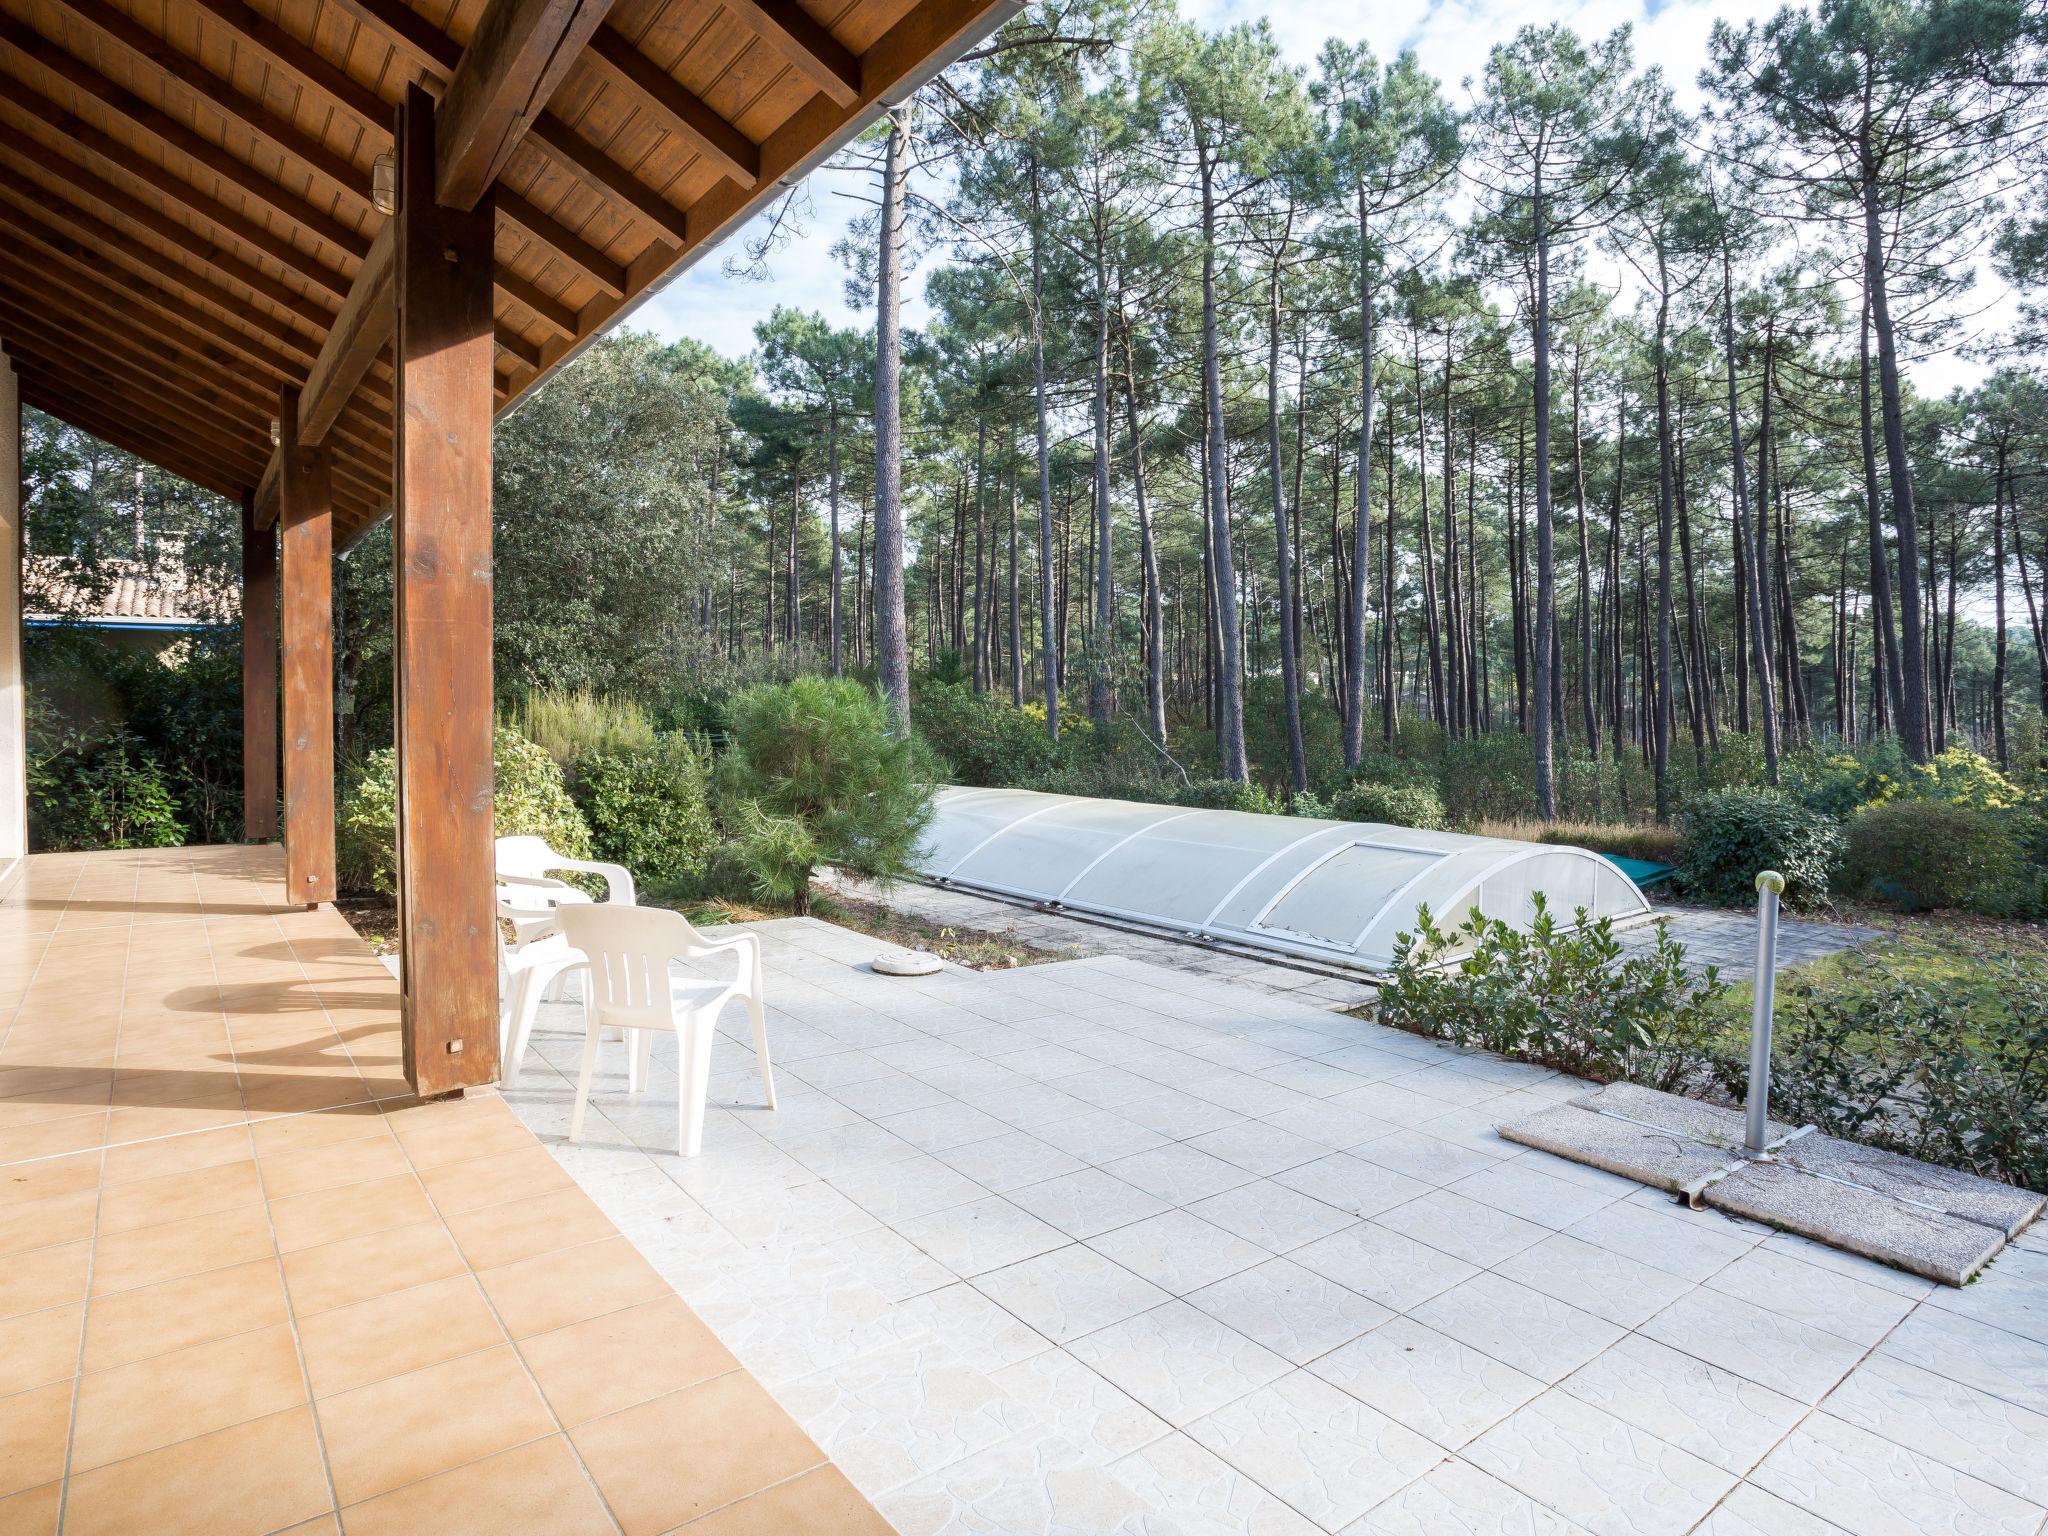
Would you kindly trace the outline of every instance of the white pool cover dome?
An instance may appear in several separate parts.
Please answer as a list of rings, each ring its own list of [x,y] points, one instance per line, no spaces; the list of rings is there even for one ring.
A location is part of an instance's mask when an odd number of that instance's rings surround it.
[[[917,865],[922,874],[943,883],[1072,909],[1179,935],[1208,938],[1372,971],[1390,967],[1395,935],[1415,928],[1417,908],[1425,904],[1446,931],[1476,906],[1484,915],[1526,927],[1539,891],[1565,924],[1578,908],[1621,922],[1649,915],[1650,906],[1632,881],[1608,860],[1580,848],[1390,826],[1088,798],[1009,789],[943,789]]]

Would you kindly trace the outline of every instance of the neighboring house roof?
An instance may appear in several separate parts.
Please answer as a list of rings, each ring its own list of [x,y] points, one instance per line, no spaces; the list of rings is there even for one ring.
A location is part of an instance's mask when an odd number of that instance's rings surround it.
[[[103,591],[55,558],[30,555],[24,573],[26,622],[32,625],[75,624],[98,628],[134,630],[176,630],[204,628],[231,622],[239,616],[239,590],[195,579],[180,565],[161,565],[153,568],[137,561],[108,561],[102,569],[107,580]]]

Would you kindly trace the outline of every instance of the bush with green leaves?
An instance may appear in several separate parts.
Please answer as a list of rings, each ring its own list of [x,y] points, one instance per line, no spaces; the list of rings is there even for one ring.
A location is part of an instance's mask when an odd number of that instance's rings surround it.
[[[801,677],[784,684],[750,688],[730,703],[731,734],[717,776],[730,863],[754,895],[808,912],[814,868],[827,863],[885,881],[905,873],[933,813],[935,759],[917,738],[896,731],[887,706],[877,691],[849,679]]]
[[[1722,1022],[1726,987],[1711,966],[1697,976],[1685,967],[1683,950],[1660,926],[1653,948],[1624,956],[1610,919],[1591,920],[1581,907],[1570,925],[1561,924],[1539,894],[1527,929],[1471,911],[1456,929],[1441,930],[1426,906],[1418,908],[1416,931],[1397,935],[1391,970],[1378,991],[1377,1021],[1465,1046],[1475,1046],[1601,1081],[1627,1078],[1669,1091],[1698,1079]]]
[[[179,846],[188,836],[163,769],[136,734],[120,729],[94,735],[65,730],[54,743],[45,741],[27,763],[28,816],[31,845],[39,850],[112,849]]]
[[[2015,878],[2021,862],[2009,819],[1993,812],[1940,801],[1902,799],[1864,806],[1846,825],[1846,853],[1838,885],[1847,896],[1884,901],[1908,912],[1972,906],[1975,892]]]
[[[1688,896],[1717,905],[1748,906],[1756,902],[1755,875],[1772,868],[1785,876],[1784,902],[1792,907],[1824,907],[1842,860],[1844,841],[1836,820],[1772,790],[1726,789],[1701,794],[1686,805],[1680,815],[1679,884]]]
[[[1060,747],[1047,735],[1042,718],[1036,720],[1003,700],[975,692],[965,683],[925,681],[913,693],[911,719],[916,732],[943,761],[951,783],[975,786],[1009,786],[1054,769],[1061,759]]]
[[[559,854],[587,858],[591,849],[588,827],[565,787],[560,767],[546,750],[504,726],[494,731],[494,827],[496,836],[531,835],[544,838]],[[345,777],[336,823],[338,884],[347,895],[394,894],[396,889],[396,768],[393,750],[381,748]]]
[[[1772,1074],[1772,1114],[1791,1123],[1814,1123],[1821,1131],[2034,1189],[2048,1188],[2048,984],[2038,966],[2024,968],[2010,952],[1982,958],[1963,987],[1927,985],[1881,967],[1856,987],[1821,986],[1796,973],[1779,986]],[[1732,1097],[1744,1092],[1747,1064],[1731,1049],[1720,1062],[1723,1084]]]
[[[710,802],[711,763],[708,749],[684,733],[668,733],[637,746],[621,746],[579,758],[575,795],[589,827],[595,857],[627,866],[642,886],[658,890],[700,874],[718,843]]]
[[[1338,791],[1331,802],[1331,814],[1339,820],[1376,823],[1420,830],[1442,830],[1448,825],[1442,800],[1433,785],[1425,783],[1376,783],[1355,779]]]

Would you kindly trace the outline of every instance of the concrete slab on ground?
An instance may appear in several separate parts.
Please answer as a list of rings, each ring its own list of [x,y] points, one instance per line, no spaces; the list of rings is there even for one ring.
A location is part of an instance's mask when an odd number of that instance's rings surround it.
[[[1741,1112],[1629,1084],[1614,1084],[1496,1127],[1503,1138],[1681,1195],[1693,1203],[1762,1223],[1952,1286],[1963,1286],[2041,1213],[2043,1196],[2004,1184],[1773,1121],[1768,1128],[1771,1155],[1759,1159],[1743,1153],[1744,1118]]]

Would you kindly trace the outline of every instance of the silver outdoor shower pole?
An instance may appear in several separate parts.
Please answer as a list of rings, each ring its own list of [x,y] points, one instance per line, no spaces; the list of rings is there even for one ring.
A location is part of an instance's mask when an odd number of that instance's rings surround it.
[[[1783,875],[1768,869],[1757,874],[1755,884],[1759,894],[1757,963],[1754,984],[1745,1145],[1751,1155],[1760,1155],[1766,1150],[1771,1066],[1771,1046],[1775,985],[1775,959],[1779,902],[1785,883]]]

